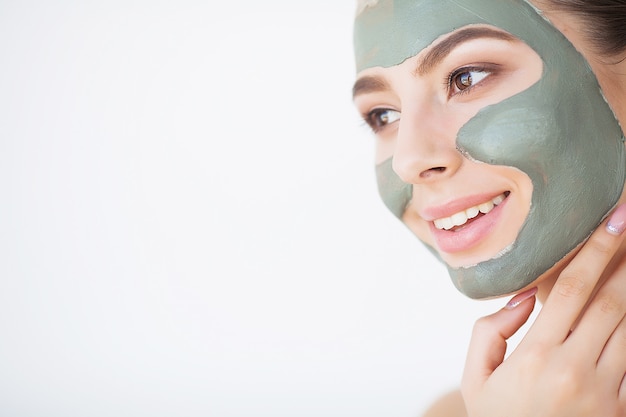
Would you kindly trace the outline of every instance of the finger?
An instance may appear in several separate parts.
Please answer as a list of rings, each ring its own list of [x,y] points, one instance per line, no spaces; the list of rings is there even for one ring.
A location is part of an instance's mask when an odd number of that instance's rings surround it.
[[[506,340],[512,336],[528,319],[534,307],[536,287],[513,298],[506,307],[491,315],[482,318],[477,321],[474,327],[466,360],[462,383],[463,396],[472,396],[474,391],[480,388],[486,380],[503,361],[506,351]]]
[[[597,367],[598,371],[599,379],[607,383],[607,387],[617,387],[618,390],[624,379],[624,375],[626,372],[626,318],[623,317],[618,327],[613,333],[607,343],[598,361]]]
[[[606,283],[604,283],[587,308],[572,333],[565,342],[577,357],[585,358],[600,365],[600,354],[607,361],[616,365],[613,355],[613,350],[618,350],[620,358],[618,362],[626,364],[626,336],[622,332],[621,326],[626,310],[626,294],[624,290],[626,286],[626,262],[622,261]],[[619,367],[622,371],[626,369]]]
[[[623,232],[626,227],[626,204],[622,204],[617,208],[608,221],[604,222],[591,236],[578,253],[559,276],[532,328],[528,332],[527,337],[528,343],[533,343],[539,338],[543,343],[554,344],[561,343],[568,335],[583,308],[589,299],[599,278],[616,251],[623,239]]]

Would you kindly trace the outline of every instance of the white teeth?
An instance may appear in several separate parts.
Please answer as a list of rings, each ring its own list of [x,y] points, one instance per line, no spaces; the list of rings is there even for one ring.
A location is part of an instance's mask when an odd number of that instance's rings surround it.
[[[442,228],[448,230],[454,227],[454,223],[452,219],[450,218],[446,218],[441,220]]]
[[[460,212],[455,214],[451,217],[451,219],[455,226],[458,226],[466,223],[468,219],[468,218],[465,212]]]
[[[505,197],[504,194],[503,194],[496,197],[492,200],[493,204],[497,206],[498,205],[503,201]]]
[[[463,211],[456,213],[449,217],[434,220],[435,227],[440,230],[449,230],[456,226],[462,226],[470,219],[474,218],[480,213],[487,214],[496,206],[503,202],[506,197],[504,193],[489,201],[466,209]]]
[[[466,214],[469,220],[475,217],[479,214],[480,210],[479,211],[478,207],[473,207],[466,210]]]
[[[493,202],[489,201],[490,202],[483,203],[478,206],[480,212],[484,214],[486,214],[490,212],[494,207],[494,206]]]

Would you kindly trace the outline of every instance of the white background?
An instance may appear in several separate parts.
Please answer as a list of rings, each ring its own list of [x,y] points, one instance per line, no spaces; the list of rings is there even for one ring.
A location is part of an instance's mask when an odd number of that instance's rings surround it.
[[[351,49],[352,1],[56,1],[2,1],[0,12],[0,416],[286,416],[417,416],[437,396],[458,386],[471,327],[476,318],[500,307],[506,301],[475,302],[456,292],[445,271],[384,207],[377,196],[373,168],[373,141],[352,108],[350,90],[354,75]]]

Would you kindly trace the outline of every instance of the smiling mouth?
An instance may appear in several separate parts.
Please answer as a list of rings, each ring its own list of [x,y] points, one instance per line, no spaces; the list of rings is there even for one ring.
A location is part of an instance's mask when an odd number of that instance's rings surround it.
[[[506,191],[490,200],[475,206],[473,206],[457,213],[456,213],[449,217],[437,219],[433,221],[436,229],[449,231],[453,231],[465,225],[469,222],[477,218],[481,217],[490,212],[497,206],[500,204],[509,196],[510,192]]]

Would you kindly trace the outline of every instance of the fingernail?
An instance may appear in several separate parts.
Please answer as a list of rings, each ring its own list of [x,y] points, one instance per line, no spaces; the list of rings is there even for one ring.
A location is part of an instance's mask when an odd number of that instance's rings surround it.
[[[606,230],[611,234],[615,235],[619,235],[623,233],[626,228],[626,204],[621,204],[613,213],[610,218],[606,226]]]
[[[505,307],[505,309],[509,309],[508,310],[516,308],[526,300],[532,298],[537,292],[538,288],[534,286],[534,288],[528,290],[524,292],[517,295],[510,300]]]

